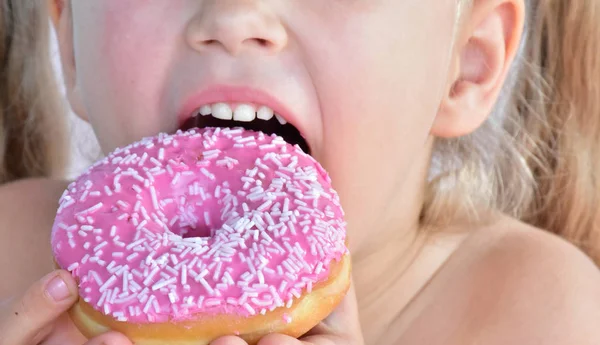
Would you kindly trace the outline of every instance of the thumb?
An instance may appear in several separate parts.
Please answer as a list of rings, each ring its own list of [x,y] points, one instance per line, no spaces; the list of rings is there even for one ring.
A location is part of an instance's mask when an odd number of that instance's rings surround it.
[[[68,272],[60,270],[51,273],[35,283],[28,289],[20,299],[15,300],[3,318],[0,324],[0,344],[29,345],[40,343],[51,332],[54,321],[62,314],[70,308],[77,299],[77,284]]]

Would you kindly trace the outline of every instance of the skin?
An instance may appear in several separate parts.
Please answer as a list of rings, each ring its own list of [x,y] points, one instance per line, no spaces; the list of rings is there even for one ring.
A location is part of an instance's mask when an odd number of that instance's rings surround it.
[[[76,113],[91,123],[105,152],[162,131],[173,132],[179,127],[177,113],[187,96],[217,83],[257,87],[272,91],[294,114],[293,123],[302,130],[315,158],[329,171],[346,211],[355,282],[354,288],[337,311],[301,341],[316,344],[447,344],[566,343],[591,344],[600,341],[592,321],[600,317],[600,279],[593,263],[574,247],[551,235],[498,214],[485,227],[448,227],[433,234],[422,231],[418,221],[434,137],[457,137],[474,131],[488,116],[498,96],[520,39],[524,13],[524,0],[476,0],[456,27],[458,7],[455,1],[341,0],[242,1],[238,0],[96,0],[67,2],[57,1],[56,21],[69,102]],[[296,344],[300,341],[275,334],[264,339],[261,344]],[[29,284],[33,279],[29,276],[15,278],[5,294]],[[51,228],[52,218],[23,227],[32,232]],[[45,181],[48,198],[56,200],[60,194],[53,192],[62,182]],[[244,344],[240,338],[228,337],[215,341],[220,345]],[[26,258],[31,249],[13,252],[16,257]],[[2,271],[19,271],[14,264],[4,265]]]

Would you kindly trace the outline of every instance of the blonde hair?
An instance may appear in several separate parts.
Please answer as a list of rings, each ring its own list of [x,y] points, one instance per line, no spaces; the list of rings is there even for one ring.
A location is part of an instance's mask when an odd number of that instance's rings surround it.
[[[44,1],[14,0],[0,0],[0,184],[24,178],[35,177],[61,177],[66,166],[67,158],[65,128],[65,109],[51,64],[49,44],[50,40],[49,20]]]
[[[538,227],[555,233],[577,245],[600,264],[600,24],[600,2],[595,0],[528,0],[528,18],[521,50],[506,85],[496,110],[485,124],[473,134],[456,140],[438,140],[434,158],[443,172],[433,178],[428,187],[427,201],[423,210],[422,219],[424,223],[436,225],[446,224],[466,215],[469,221],[482,221],[479,216],[490,211],[500,211]]]
[[[519,57],[513,68],[495,112],[483,126],[471,135],[453,140],[437,140],[433,158],[442,173],[432,178],[427,189],[427,196],[422,215],[423,223],[433,225],[448,224],[457,220],[482,221],[489,211],[499,211],[560,235],[579,246],[600,263],[599,241],[600,227],[600,94],[600,15],[600,2],[593,0],[530,0],[528,4],[529,17]],[[0,182],[29,176],[50,175],[63,165],[62,142],[51,125],[62,122],[63,108],[50,67],[48,52],[48,19],[44,1],[0,0],[0,55],[2,62],[0,75]],[[461,1],[461,12],[467,12],[470,0]]]

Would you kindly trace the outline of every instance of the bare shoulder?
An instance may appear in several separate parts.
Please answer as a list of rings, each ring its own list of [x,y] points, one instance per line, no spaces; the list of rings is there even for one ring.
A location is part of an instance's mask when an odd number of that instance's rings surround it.
[[[600,318],[600,272],[592,260],[570,243],[550,233],[516,222],[511,222],[482,230],[474,235],[465,245],[465,250],[471,252],[473,260],[468,265],[471,278],[466,280],[474,287],[472,311],[480,323],[477,328],[477,338],[486,344],[527,343],[560,344],[600,344],[600,332],[597,327],[597,322]]]
[[[0,186],[0,271],[3,277],[3,284],[0,284],[0,301],[21,290],[53,268],[50,244],[50,232],[58,205],[58,201],[68,182],[48,179],[27,179]]]

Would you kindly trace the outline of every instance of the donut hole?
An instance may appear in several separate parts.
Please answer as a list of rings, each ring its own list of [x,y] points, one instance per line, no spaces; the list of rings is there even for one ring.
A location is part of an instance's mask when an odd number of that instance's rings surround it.
[[[214,235],[214,231],[209,227],[200,223],[199,225],[195,226],[174,227],[171,231],[176,234],[184,238],[210,238]]]

